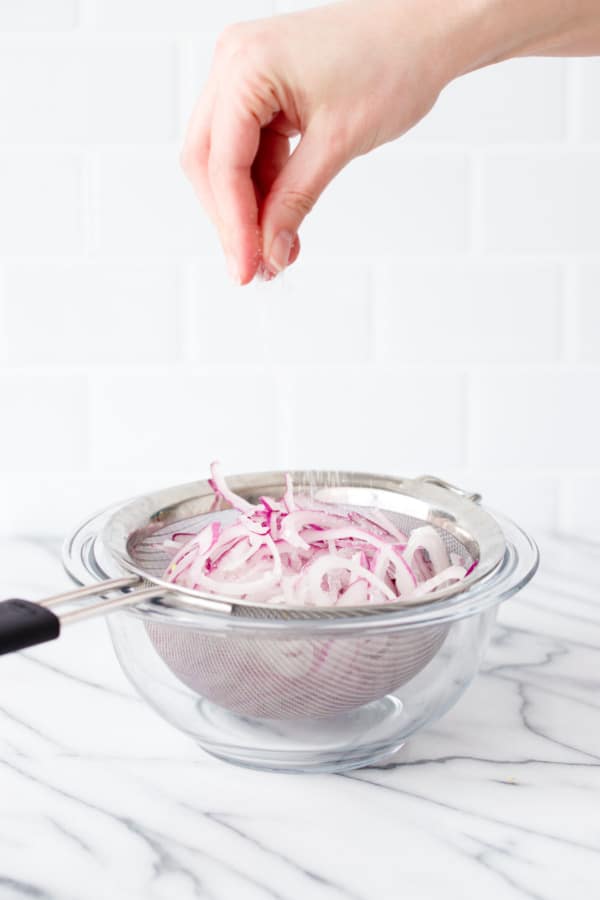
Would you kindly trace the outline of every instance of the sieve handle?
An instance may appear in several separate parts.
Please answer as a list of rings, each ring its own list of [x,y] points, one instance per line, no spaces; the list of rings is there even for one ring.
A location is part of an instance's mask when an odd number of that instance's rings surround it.
[[[0,602],[0,655],[17,651],[58,638],[60,631],[60,619],[47,608],[23,599],[10,599]]]
[[[0,655],[16,652],[58,638],[61,631],[61,624],[83,618],[98,612],[107,612],[111,609],[131,602],[140,592],[120,593],[118,597],[104,600],[85,609],[76,610],[59,617],[49,607],[93,596],[100,596],[109,591],[121,590],[142,584],[137,576],[128,576],[119,579],[103,582],[62,593],[38,602],[33,602],[22,599],[10,599],[0,602]]]
[[[59,636],[62,626],[97,616],[105,615],[120,608],[144,601],[166,598],[171,592],[163,586],[146,587],[140,576],[125,576],[121,578],[101,582],[58,594],[35,603],[20,599],[11,599],[0,602],[0,655],[18,651],[28,647],[55,639]],[[193,608],[228,613],[232,613],[233,605],[223,599],[211,598],[194,599]],[[49,608],[80,600],[93,597],[96,601],[57,615]]]
[[[11,599],[0,602],[0,655],[18,651],[58,638],[63,625],[74,623],[93,617],[106,615],[120,608],[144,601],[166,598],[170,592],[162,586],[146,587],[138,576],[126,576],[119,579],[101,582],[59,594],[37,602],[18,599]],[[232,604],[220,599],[203,598],[200,603],[197,599],[193,605],[194,609],[232,613]],[[57,616],[49,607],[80,600],[85,598],[95,598],[94,602],[69,610]]]

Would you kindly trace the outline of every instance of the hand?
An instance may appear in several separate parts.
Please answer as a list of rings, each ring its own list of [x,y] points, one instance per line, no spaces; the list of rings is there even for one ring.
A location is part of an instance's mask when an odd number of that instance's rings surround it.
[[[330,181],[351,159],[401,135],[426,114],[447,82],[466,72],[517,55],[586,55],[600,52],[600,0],[401,0],[346,0],[331,6],[228,28],[218,43],[208,83],[192,116],[182,155],[182,164],[219,231],[231,275],[238,284],[248,283],[258,271],[269,277],[280,272],[299,255],[298,228]],[[301,136],[295,151],[290,154],[290,138]]]
[[[208,83],[192,116],[181,161],[203,204],[218,229],[233,280],[241,284],[251,281],[258,269],[268,277],[277,274],[298,257],[298,227],[329,182],[354,157],[404,133],[430,109],[447,78],[444,71],[443,34],[434,12],[446,4],[421,0],[353,0],[328,7],[230,27],[218,42]],[[290,154],[290,138],[301,135],[297,148]]]

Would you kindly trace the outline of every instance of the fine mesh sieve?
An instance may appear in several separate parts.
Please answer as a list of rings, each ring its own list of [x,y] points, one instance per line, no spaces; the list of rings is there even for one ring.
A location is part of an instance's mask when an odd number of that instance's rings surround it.
[[[131,604],[133,613],[142,616],[149,643],[175,677],[190,690],[239,715],[275,719],[329,717],[355,708],[394,691],[422,671],[442,647],[449,626],[443,622],[410,626],[385,633],[385,617],[410,605],[404,602],[358,607],[293,607],[276,604],[260,605],[174,586],[162,578],[173,553],[163,543],[176,532],[197,532],[214,517],[227,518],[236,514],[225,508],[214,511],[214,495],[207,481],[160,491],[126,503],[113,513],[96,542],[95,551],[101,570],[114,578],[31,606],[58,621],[48,608],[57,603],[93,595],[109,596],[101,603],[67,612],[59,620],[66,623]],[[493,518],[479,506],[477,497],[429,476],[411,480],[352,473],[310,473],[311,494],[320,503],[333,503],[356,509],[382,509],[405,533],[425,524],[435,527],[450,553],[458,554],[473,571],[464,581],[418,600],[419,605],[454,604],[469,585],[489,574],[500,562],[506,549],[503,534]],[[280,496],[284,487],[284,473],[275,472],[229,478],[230,488],[252,502],[262,495]],[[367,638],[338,627],[345,619],[358,621],[364,616],[380,616],[383,628]],[[244,619],[249,627],[242,629],[222,627],[225,622]],[[332,628],[311,631],[311,622],[316,619],[330,623]],[[303,481],[304,473],[292,473],[296,483]],[[148,610],[163,610],[164,615],[147,615]]]
[[[231,711],[246,716],[269,718],[326,717],[358,707],[398,688],[422,670],[438,651],[446,637],[448,626],[440,625],[414,629],[382,637],[284,638],[223,636],[188,626],[148,622],[145,627],[153,646],[174,675],[192,690]],[[161,578],[173,553],[164,549],[164,542],[178,531],[195,532],[220,515],[211,514],[188,518],[163,527],[149,535],[135,534],[129,542],[129,553],[146,572]],[[233,615],[257,619],[314,618],[314,610],[275,610],[271,607],[236,605]],[[437,527],[449,553],[456,553],[464,559],[467,569],[474,561],[470,550],[448,531]],[[425,523],[416,517],[387,513],[401,531],[408,533]],[[359,609],[346,608],[345,613],[360,615]]]

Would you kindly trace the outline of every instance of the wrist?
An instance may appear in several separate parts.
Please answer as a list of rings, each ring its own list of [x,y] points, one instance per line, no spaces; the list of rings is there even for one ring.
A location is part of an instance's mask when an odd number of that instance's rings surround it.
[[[444,3],[447,35],[445,52],[447,82],[478,68],[511,58],[521,56],[565,55],[594,52],[586,49],[586,37],[591,46],[598,46],[597,36],[600,26],[597,0],[582,0],[567,4],[560,0],[456,0],[456,3]]]
[[[531,1],[531,6],[540,6],[537,0],[470,0],[456,0],[445,5],[447,18],[446,24],[445,57],[448,82],[477,69],[520,55],[520,51],[531,39],[532,17],[527,7]]]
[[[348,0],[350,8],[360,7],[376,18],[378,30],[384,33],[393,57],[399,47],[406,47],[414,39],[422,56],[427,60],[428,76],[438,91],[460,76],[474,70],[517,54],[520,43],[529,38],[524,33],[528,16],[519,8],[524,4],[540,5],[545,0],[380,0],[371,6],[370,0]],[[553,3],[561,0],[549,0]]]

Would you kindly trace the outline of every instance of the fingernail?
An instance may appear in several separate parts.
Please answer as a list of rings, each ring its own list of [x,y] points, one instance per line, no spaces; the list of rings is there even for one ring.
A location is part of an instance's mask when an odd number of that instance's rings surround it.
[[[227,263],[227,267],[229,275],[234,284],[238,286],[241,285],[241,280],[237,263],[234,257],[229,254],[226,259]]]
[[[272,244],[269,260],[269,266],[276,274],[284,270],[288,265],[294,240],[294,234],[287,230],[282,230],[276,236]]]
[[[273,273],[269,271],[262,262],[256,271],[256,277],[255,275],[257,281],[272,281],[274,277]]]

